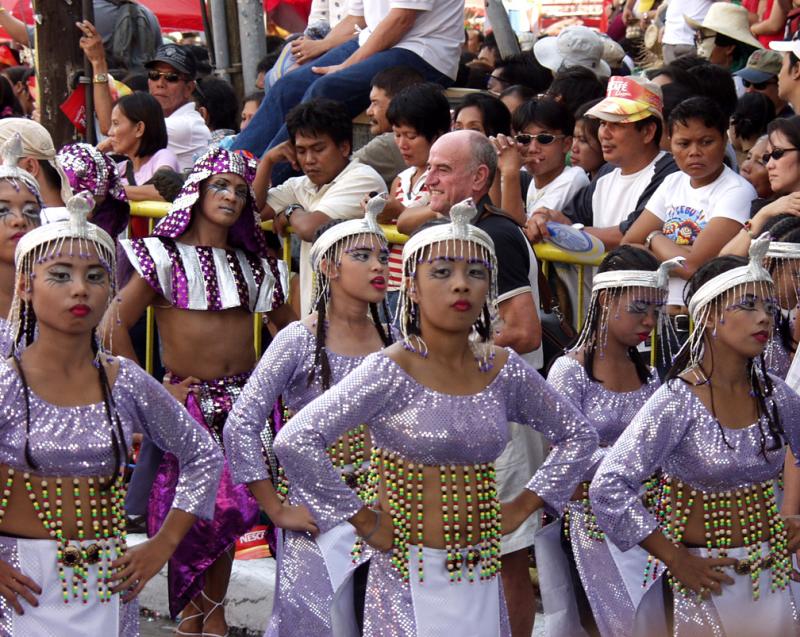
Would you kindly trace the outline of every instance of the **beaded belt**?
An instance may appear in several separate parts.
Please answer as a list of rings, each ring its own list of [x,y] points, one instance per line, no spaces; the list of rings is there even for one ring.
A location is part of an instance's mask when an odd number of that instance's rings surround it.
[[[662,530],[670,541],[676,544],[683,542],[688,517],[696,500],[701,498],[704,521],[705,549],[719,557],[726,557],[731,546],[733,521],[736,517],[741,532],[743,545],[747,550],[747,558],[739,561],[734,569],[737,574],[749,574],[751,578],[753,599],[757,600],[760,596],[760,575],[763,570],[770,570],[772,591],[785,589],[789,584],[792,565],[785,523],[780,516],[775,496],[775,479],[723,492],[701,492],[687,485],[678,479],[664,474],[659,481],[657,494],[650,498],[651,511],[658,520]],[[645,586],[649,577],[656,577],[658,560],[649,555],[644,577]],[[767,523],[769,554],[762,556],[762,539],[765,528],[763,517],[764,512],[767,517]],[[669,575],[669,580],[676,592],[686,595],[692,594],[676,580]]]
[[[329,458],[334,466],[339,470],[343,481],[351,489],[367,504],[371,504],[374,500],[374,495],[369,484],[369,467],[366,462],[367,438],[367,427],[364,423],[344,434],[326,450]],[[282,467],[279,466],[277,483],[275,487],[280,498],[285,501],[289,491],[289,484]],[[284,407],[284,422],[288,422],[295,413]]]
[[[63,504],[64,480],[60,477],[39,479],[40,494],[35,489],[31,474],[26,471],[23,475],[24,487],[35,513],[52,540],[58,543],[57,556],[58,572],[64,603],[80,598],[84,604],[89,603],[88,567],[100,563],[97,581],[97,594],[101,602],[110,602],[113,574],[110,564],[112,560],[126,551],[123,508],[125,497],[124,475],[121,470],[106,488],[94,477],[86,478],[89,499],[88,516],[81,498],[81,480],[76,477],[71,478],[73,499],[76,521],[78,543],[72,543],[63,533]],[[0,501],[0,522],[4,517],[16,474],[13,468],[8,467]],[[97,540],[86,543],[86,528],[87,524]],[[71,569],[72,574],[68,581],[66,568]]]
[[[581,498],[575,501],[581,504],[583,512],[583,517],[582,521],[587,535],[590,539],[603,542],[605,539],[605,535],[598,525],[590,503],[588,493],[590,482],[587,481],[580,484],[581,492]],[[563,519],[563,533],[566,540],[570,542],[572,524],[574,523],[568,507],[564,510]]]
[[[500,570],[501,515],[497,493],[494,463],[477,463],[473,465],[438,465],[442,510],[442,527],[446,551],[445,564],[451,583],[460,582],[464,578],[472,583],[478,576],[482,581],[494,578]],[[405,460],[398,453],[373,447],[370,465],[370,491],[377,495],[380,480],[385,484],[393,527],[393,541],[390,562],[394,570],[407,582],[410,576],[409,549],[412,542],[412,527],[416,532],[418,554],[417,573],[420,582],[424,581],[423,546],[424,524],[424,470],[426,465]],[[462,532],[467,538],[472,539],[476,521],[480,540],[474,545],[462,544]],[[359,538],[353,549],[354,562],[360,559],[363,543]],[[459,475],[462,479],[464,499],[464,515],[462,515],[459,493]]]

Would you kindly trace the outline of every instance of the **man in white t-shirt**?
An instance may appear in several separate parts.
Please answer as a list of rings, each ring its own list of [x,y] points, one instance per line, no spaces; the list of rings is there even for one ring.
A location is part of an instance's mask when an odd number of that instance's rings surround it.
[[[661,116],[662,101],[660,87],[642,78],[613,76],[609,81],[606,98],[587,112],[588,116],[600,119],[599,139],[606,164],[591,183],[582,189],[562,211],[539,207],[530,217],[526,229],[529,239],[539,241],[548,234],[546,224],[551,221],[567,224],[580,223],[586,226],[586,231],[601,240],[608,250],[618,246],[623,235],[640,214],[652,194],[665,177],[677,169],[670,155],[658,149],[663,127]]]
[[[148,88],[150,93],[160,104],[164,113],[168,137],[168,147],[177,157],[179,166],[182,171],[191,168],[195,160],[208,149],[211,134],[202,117],[195,107],[192,95],[195,88],[196,62],[192,53],[184,47],[174,44],[167,44],[159,48],[154,58],[145,65],[148,70]]]
[[[373,168],[349,159],[352,146],[352,121],[342,104],[326,99],[315,99],[297,106],[289,112],[286,123],[291,135],[290,140],[268,151],[260,163],[254,186],[257,204],[264,219],[274,218],[274,230],[281,235],[289,224],[301,240],[300,265],[300,287],[301,315],[305,317],[312,309],[312,289],[313,285],[310,251],[316,229],[334,219],[345,219],[363,216],[361,201],[367,193],[386,191],[383,179]],[[274,165],[281,161],[288,161],[299,166],[305,176],[290,178],[280,185],[266,190]]]
[[[270,90],[248,126],[235,140],[234,148],[248,150],[258,156],[286,140],[288,136],[284,123],[287,111],[297,103],[316,97],[324,97],[341,101],[346,107],[350,116],[355,118],[369,103],[370,80],[378,72],[391,66],[408,66],[419,72],[426,80],[449,86],[456,77],[464,35],[463,22],[464,0],[351,0],[348,4],[348,15],[334,27],[330,34],[349,33],[350,39],[281,78]]]

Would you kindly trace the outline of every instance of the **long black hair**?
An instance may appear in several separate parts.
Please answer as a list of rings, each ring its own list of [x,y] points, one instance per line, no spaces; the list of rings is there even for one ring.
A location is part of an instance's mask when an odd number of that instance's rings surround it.
[[[774,386],[766,368],[764,353],[762,352],[759,356],[748,360],[746,371],[752,382],[752,393],[756,399],[759,413],[758,424],[761,442],[761,453],[766,460],[766,452],[780,448],[784,444],[785,436],[775,400],[770,400],[771,408],[766,401],[774,394]],[[693,296],[700,287],[715,277],[725,272],[748,264],[748,259],[740,256],[728,255],[714,258],[699,268],[686,283],[684,290],[684,302],[687,306]],[[677,379],[684,381],[679,376],[690,366],[690,347],[683,347],[675,359],[665,378],[666,383]],[[710,389],[714,366],[713,348],[708,348],[711,369],[702,370]],[[733,448],[727,440],[724,429],[715,412],[712,392],[711,397],[712,414],[715,418],[724,441],[729,448]],[[767,422],[767,431],[765,432],[762,425],[762,415]],[[767,449],[767,436],[772,440],[772,445]],[[716,299],[711,303],[719,303],[721,299]],[[704,329],[697,325],[694,329]]]
[[[315,309],[317,313],[315,342],[314,361],[307,378],[307,386],[311,386],[319,370],[321,384],[323,391],[327,391],[331,384],[331,369],[325,345],[327,332],[327,305],[328,299],[323,295],[319,295]],[[385,347],[391,345],[394,341],[391,329],[381,321],[377,303],[369,303],[369,310],[372,321]],[[318,239],[325,231],[345,220],[334,220],[319,227],[315,232],[314,239]],[[385,298],[381,303],[382,316],[390,317]]]
[[[635,270],[656,271],[659,266],[658,260],[649,252],[637,247],[626,245],[622,245],[608,252],[598,268],[598,273],[616,271]],[[593,367],[597,345],[597,340],[600,318],[603,313],[598,297],[592,302],[598,307],[590,308],[591,321],[588,327],[589,335],[584,351],[584,359],[583,366],[588,377],[594,382],[601,382],[594,374]],[[629,347],[627,352],[629,357],[634,364],[637,375],[641,383],[646,383],[652,378],[652,373],[636,347]],[[579,335],[574,342],[578,343]]]

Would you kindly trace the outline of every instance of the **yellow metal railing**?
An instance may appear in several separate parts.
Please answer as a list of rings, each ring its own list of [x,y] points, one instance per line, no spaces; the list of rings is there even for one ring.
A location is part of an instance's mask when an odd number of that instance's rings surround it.
[[[567,252],[551,244],[537,243],[532,246],[537,258],[542,262],[546,272],[549,263],[556,262],[578,266],[577,305],[576,318],[578,331],[582,328],[583,312],[579,310],[583,307],[585,272],[586,267],[597,266],[602,260],[605,254],[595,254],[588,256],[577,253]],[[170,204],[165,202],[145,201],[131,202],[131,216],[149,218],[149,229],[151,232],[155,221],[168,213]],[[155,330],[153,308],[147,308],[146,353],[145,369],[151,373],[153,369],[154,348],[153,347]],[[394,225],[381,225],[389,243],[405,243],[408,236],[398,232]],[[254,343],[256,350],[256,356],[260,355],[261,347],[261,328],[262,324],[260,314],[254,317]],[[290,258],[290,240],[284,236],[282,243],[282,259],[289,264]],[[261,222],[262,230],[272,230],[272,221]],[[286,295],[288,299],[288,289]]]

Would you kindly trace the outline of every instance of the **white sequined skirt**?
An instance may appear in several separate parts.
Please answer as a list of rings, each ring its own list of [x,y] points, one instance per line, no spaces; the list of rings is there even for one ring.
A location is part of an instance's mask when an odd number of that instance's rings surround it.
[[[10,634],[16,637],[50,637],[115,636],[121,634],[120,607],[119,595],[111,595],[109,601],[101,602],[98,596],[98,575],[101,562],[88,566],[87,585],[88,596],[85,604],[82,600],[82,586],[77,598],[72,596],[71,569],[65,569],[69,590],[69,601],[65,604],[57,564],[57,542],[50,540],[39,540],[3,538],[15,544],[19,570],[41,586],[42,592],[37,598],[39,606],[33,607],[23,599],[19,599],[25,614],[19,615],[11,611]],[[92,542],[83,541],[85,545]]]
[[[800,636],[800,617],[798,613],[798,601],[800,597],[800,585],[793,583],[783,590],[770,591],[770,572],[762,569],[759,580],[761,593],[758,600],[753,599],[750,575],[738,575],[729,567],[724,572],[733,578],[735,584],[722,586],[722,595],[712,595],[709,600],[698,602],[692,597],[686,597],[676,594],[674,606],[674,633],[676,637],[704,637],[708,635],[731,637],[776,636]],[[737,559],[747,559],[747,550],[744,546],[728,550],[728,556]],[[692,553],[706,557],[709,550],[702,548],[690,548]],[[770,552],[765,542],[762,548],[764,556]]]

